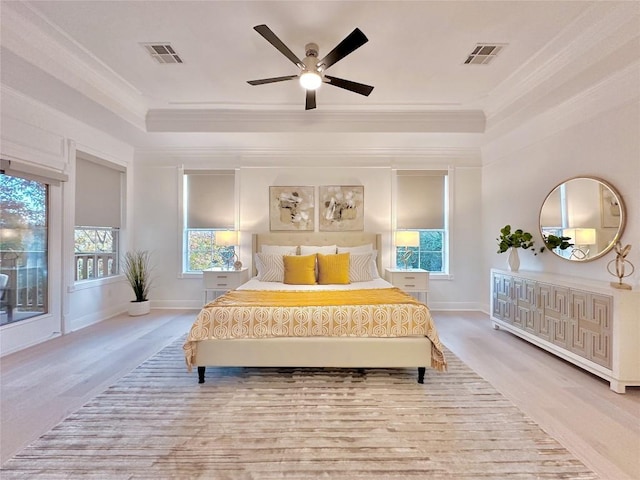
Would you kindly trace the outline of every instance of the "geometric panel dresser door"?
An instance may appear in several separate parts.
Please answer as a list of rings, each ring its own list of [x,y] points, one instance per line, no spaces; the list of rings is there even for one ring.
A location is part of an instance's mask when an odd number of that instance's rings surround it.
[[[618,393],[624,393],[626,386],[640,386],[640,296],[638,292],[613,289],[605,282],[587,281],[576,278],[532,272],[515,272],[491,269],[491,317],[495,329],[502,328],[528,341],[609,381],[611,389]]]

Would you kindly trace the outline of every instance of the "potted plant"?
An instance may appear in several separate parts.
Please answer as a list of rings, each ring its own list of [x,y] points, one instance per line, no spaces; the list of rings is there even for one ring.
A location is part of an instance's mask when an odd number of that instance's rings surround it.
[[[498,253],[503,253],[508,251],[509,255],[507,263],[509,270],[514,271],[518,271],[520,262],[517,250],[518,248],[527,249],[532,249],[535,255],[537,254],[533,248],[534,244],[534,241],[531,233],[518,229],[512,232],[510,225],[505,225],[500,231],[500,235],[497,239],[498,241]]]
[[[126,253],[123,260],[123,272],[133,290],[135,297],[130,303],[128,311],[131,316],[144,315],[150,313],[150,303],[148,296],[151,285],[150,272],[151,274],[150,253],[145,250],[134,250]]]

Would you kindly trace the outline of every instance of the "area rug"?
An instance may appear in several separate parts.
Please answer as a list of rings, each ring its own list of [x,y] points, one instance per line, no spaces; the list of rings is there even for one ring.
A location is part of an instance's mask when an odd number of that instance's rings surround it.
[[[423,385],[417,383],[415,370],[282,368],[207,368],[206,384],[197,384],[197,373],[186,373],[180,340],[162,350],[14,457],[0,469],[2,480],[15,479],[231,479],[449,479],[594,479],[599,478],[484,380],[448,351],[449,372],[443,373],[428,370]]]

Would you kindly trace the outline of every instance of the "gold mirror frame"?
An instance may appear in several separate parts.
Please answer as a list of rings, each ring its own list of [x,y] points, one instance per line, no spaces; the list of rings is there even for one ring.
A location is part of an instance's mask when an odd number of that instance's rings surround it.
[[[571,261],[580,262],[592,261],[603,256],[613,249],[623,232],[626,224],[626,211],[621,195],[611,184],[597,177],[584,176],[571,178],[556,185],[546,197],[541,207],[539,217],[539,230],[544,240],[550,234],[558,236],[569,236],[574,246],[562,250],[558,248],[552,249],[546,244],[546,248],[561,258]]]

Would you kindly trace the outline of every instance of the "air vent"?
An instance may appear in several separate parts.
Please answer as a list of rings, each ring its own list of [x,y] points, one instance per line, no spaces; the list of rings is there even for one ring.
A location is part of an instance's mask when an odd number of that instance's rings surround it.
[[[492,62],[498,54],[502,51],[506,44],[476,44],[476,46],[473,50],[468,56],[464,63],[465,64],[471,64],[486,65]]]
[[[169,64],[184,63],[180,57],[175,51],[169,43],[144,43],[143,46],[151,56],[153,58],[160,64]]]

